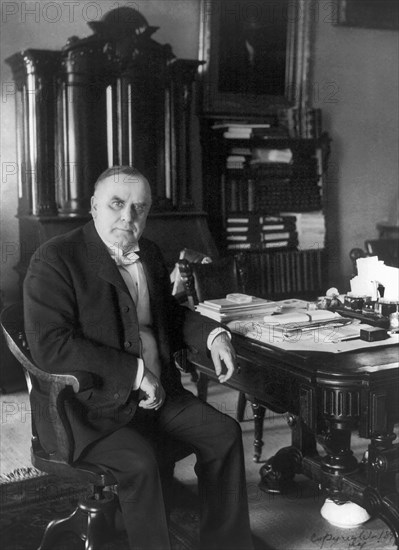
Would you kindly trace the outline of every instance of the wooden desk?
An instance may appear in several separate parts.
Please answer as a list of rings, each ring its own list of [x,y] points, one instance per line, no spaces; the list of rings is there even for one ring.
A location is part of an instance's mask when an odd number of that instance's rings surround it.
[[[340,354],[296,351],[287,352],[234,333],[233,342],[238,358],[238,369],[227,385],[252,396],[269,408],[283,410],[289,413],[288,422],[292,430],[292,445],[281,450],[261,468],[262,488],[273,491],[283,490],[293,483],[294,475],[301,472],[320,483],[330,497],[336,500],[351,500],[367,509],[371,515],[378,516],[390,526],[399,544],[399,496],[395,489],[395,474],[399,472],[399,445],[394,443],[394,423],[399,420],[399,346],[393,346]],[[370,440],[367,460],[359,464],[351,449],[351,432],[356,429],[361,437]],[[211,379],[216,379],[210,360],[190,352],[188,358],[200,371]],[[259,410],[256,420],[255,444],[262,447],[263,413]],[[321,456],[316,449],[316,442],[320,443],[325,451]]]

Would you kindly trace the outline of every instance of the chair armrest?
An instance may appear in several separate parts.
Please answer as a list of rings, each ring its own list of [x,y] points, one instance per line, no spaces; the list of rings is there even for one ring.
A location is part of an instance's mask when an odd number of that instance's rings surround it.
[[[191,308],[194,309],[194,305],[198,304],[199,300],[198,299],[193,273],[192,266],[186,259],[182,259],[177,262],[180,274],[185,290],[188,303]]]
[[[61,374],[50,374],[51,380],[49,381],[63,387],[71,386],[75,394],[85,391],[94,387],[94,378],[90,372],[85,372],[79,371],[77,372],[73,372],[60,375]]]
[[[93,376],[88,372],[73,372],[65,374],[50,374],[46,379],[50,382],[49,395],[49,414],[57,439],[57,449],[55,455],[51,457],[51,461],[59,462],[69,464],[73,461],[73,448],[74,442],[70,425],[66,412],[65,405],[65,400],[73,394],[78,394],[93,387],[94,383]]]
[[[77,393],[84,391],[93,387],[94,379],[90,372],[79,371],[63,374],[59,374],[49,373],[37,367],[34,363],[32,358],[23,332],[21,330],[16,334],[10,333],[3,324],[3,332],[8,346],[10,350],[25,370],[39,380],[51,383],[56,383],[61,386],[71,386],[74,392]]]
[[[38,381],[44,382],[49,387],[49,406],[48,413],[56,434],[57,442],[57,452],[53,455],[47,455],[40,445],[35,426],[34,416],[32,419],[32,452],[40,457],[42,461],[69,464],[73,461],[73,448],[74,442],[71,429],[65,407],[65,400],[75,394],[88,390],[94,386],[94,378],[91,373],[81,371],[77,372],[73,371],[65,374],[52,374],[41,369],[33,361],[25,336],[23,322],[23,312],[21,304],[15,304],[5,309],[1,314],[1,325],[9,349],[20,363],[23,368],[26,378],[29,392],[38,385]]]

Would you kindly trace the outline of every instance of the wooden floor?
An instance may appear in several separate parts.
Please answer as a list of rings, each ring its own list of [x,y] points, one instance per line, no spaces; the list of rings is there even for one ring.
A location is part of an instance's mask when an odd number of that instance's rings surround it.
[[[247,482],[252,530],[259,540],[263,550],[366,550],[377,549],[392,550],[396,548],[388,527],[381,520],[373,519],[357,529],[339,529],[331,525],[320,516],[320,509],[324,501],[315,484],[303,476],[297,476],[297,490],[289,496],[270,495],[260,491],[258,484],[260,479],[259,472],[261,464],[255,464],[252,459],[253,427],[249,405],[246,410],[246,419],[241,423],[245,450]],[[0,474],[6,474],[17,468],[29,467],[30,423],[30,409],[26,392],[13,395],[0,395],[1,407],[0,427],[1,433]],[[290,444],[290,432],[283,415],[276,415],[267,411],[265,422],[264,444],[262,459],[272,456],[278,449]],[[235,416],[238,393],[217,384],[210,384],[208,402],[223,412]],[[176,477],[196,492],[196,483],[194,471],[194,455],[176,464]],[[365,442],[354,436],[352,445],[357,457],[361,458],[365,449]],[[190,389],[194,389],[190,379],[186,377],[185,384]]]

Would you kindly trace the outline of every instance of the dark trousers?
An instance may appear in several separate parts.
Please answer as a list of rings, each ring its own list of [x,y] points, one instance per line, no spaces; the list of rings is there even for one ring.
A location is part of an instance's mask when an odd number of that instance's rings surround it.
[[[118,494],[131,550],[168,550],[170,546],[164,497],[168,479],[173,470],[172,460],[194,452],[197,458],[195,469],[198,479],[201,518],[200,523],[200,545],[203,550],[252,550],[247,499],[241,429],[236,421],[207,404],[202,402],[191,393],[185,391],[177,396],[168,397],[159,411],[146,411],[139,409],[131,422],[125,427],[99,441],[85,453],[84,460],[100,465],[113,473],[118,482]]]

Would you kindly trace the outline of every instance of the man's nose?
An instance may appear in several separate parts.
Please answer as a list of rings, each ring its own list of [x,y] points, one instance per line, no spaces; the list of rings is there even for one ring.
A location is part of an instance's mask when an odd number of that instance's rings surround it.
[[[136,214],[136,213],[135,209],[133,205],[132,206],[126,205],[122,211],[121,215],[121,219],[127,223],[129,223],[135,218]]]

